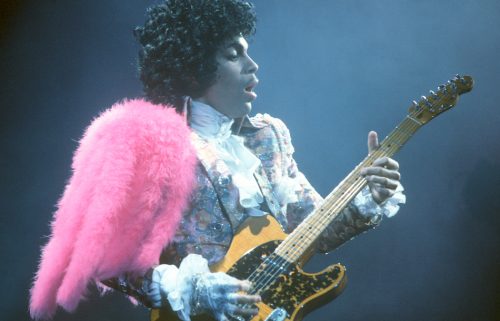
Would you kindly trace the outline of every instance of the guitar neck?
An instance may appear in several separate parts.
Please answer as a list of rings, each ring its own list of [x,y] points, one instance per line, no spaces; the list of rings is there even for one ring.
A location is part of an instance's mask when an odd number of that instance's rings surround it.
[[[322,205],[306,218],[280,245],[276,250],[275,253],[291,263],[297,262],[311,247],[325,229],[359,192],[366,186],[367,182],[360,174],[361,169],[372,165],[375,160],[383,156],[392,157],[402,147],[423,124],[423,123],[409,115],[381,142],[379,148],[370,154],[348,174],[346,178],[326,197]]]

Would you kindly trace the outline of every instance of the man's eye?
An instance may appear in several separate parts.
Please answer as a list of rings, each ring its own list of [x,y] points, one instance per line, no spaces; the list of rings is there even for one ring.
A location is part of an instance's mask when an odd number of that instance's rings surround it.
[[[235,54],[230,54],[227,56],[229,60],[236,61],[238,58],[238,54],[234,53]]]

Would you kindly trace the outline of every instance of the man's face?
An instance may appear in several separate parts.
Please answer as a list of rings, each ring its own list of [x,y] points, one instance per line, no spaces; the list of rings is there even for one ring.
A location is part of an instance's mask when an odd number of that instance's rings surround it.
[[[231,118],[238,118],[247,115],[251,109],[251,102],[256,99],[257,95],[253,92],[253,88],[257,85],[258,81],[255,74],[258,69],[258,65],[252,60],[248,54],[248,43],[243,37],[238,36],[226,43],[216,54],[216,59],[218,66],[216,73],[216,80],[198,100],[211,106],[223,114]]]

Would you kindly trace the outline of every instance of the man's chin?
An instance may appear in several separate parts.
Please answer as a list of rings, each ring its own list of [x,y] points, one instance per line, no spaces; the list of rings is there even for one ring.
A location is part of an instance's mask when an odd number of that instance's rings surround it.
[[[244,106],[243,106],[236,111],[236,109],[232,117],[233,118],[241,118],[246,116],[251,112],[252,108],[252,104],[249,102],[247,103],[245,103]]]

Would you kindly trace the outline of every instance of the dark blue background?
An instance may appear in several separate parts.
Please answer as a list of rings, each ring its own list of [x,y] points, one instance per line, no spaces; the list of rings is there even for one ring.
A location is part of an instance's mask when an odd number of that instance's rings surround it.
[[[308,267],[312,272],[339,260],[348,267],[349,285],[338,299],[308,316],[305,320],[500,320],[500,297],[497,288],[500,284],[500,116],[498,112],[499,91],[500,2],[493,0],[398,0],[339,0],[335,1],[255,0],[258,16],[258,31],[250,44],[250,52],[260,65],[258,95],[254,110],[282,118],[291,130],[299,166],[320,193],[326,195],[366,154],[366,134],[373,128],[383,137],[404,117],[411,102],[457,73],[472,75],[476,81],[476,89],[463,97],[457,107],[425,126],[396,157],[400,164],[408,202],[396,217],[385,220],[379,228],[359,237],[328,256],[316,256]],[[70,173],[71,156],[84,129],[94,116],[117,100],[142,95],[135,65],[137,47],[131,33],[133,26],[142,23],[145,9],[152,1],[71,1],[54,0],[50,1],[4,1],[1,8],[0,97],[1,118],[0,137],[0,234],[2,263],[0,267],[0,320],[27,320],[28,290],[37,265],[40,247],[45,243],[54,206]],[[101,298],[92,290],[88,302],[82,303],[75,314],[58,313],[55,320],[148,320],[145,308],[135,308],[120,295],[114,294]]]

